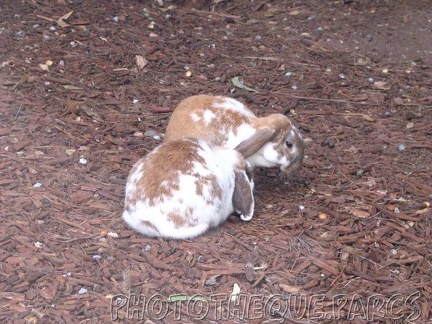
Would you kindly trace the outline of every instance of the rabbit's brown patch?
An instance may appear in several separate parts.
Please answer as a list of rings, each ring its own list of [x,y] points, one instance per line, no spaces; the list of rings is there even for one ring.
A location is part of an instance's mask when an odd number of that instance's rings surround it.
[[[186,225],[190,225],[191,223],[190,218],[193,213],[193,208],[188,206],[184,212],[184,215],[182,216],[178,213],[173,211],[168,213],[167,218],[169,221],[173,222],[173,223],[176,229],[177,228],[183,227]]]
[[[200,148],[197,142],[180,140],[178,141],[170,141],[163,144],[164,148],[155,152],[158,154],[150,154],[146,159],[142,167],[141,172],[147,172],[147,175],[141,177],[137,182],[137,186],[136,195],[132,195],[131,199],[134,200],[144,197],[148,198],[148,204],[151,206],[163,201],[167,197],[172,197],[174,191],[180,190],[179,178],[180,174],[189,174],[194,167],[194,162],[205,165],[205,160],[199,153]],[[150,172],[144,170],[151,170]]]
[[[207,204],[211,205],[214,199],[222,199],[222,190],[218,182],[215,175],[207,175],[209,176],[205,176],[201,177],[195,181],[196,188],[196,192],[198,196],[204,196],[204,188],[207,187],[208,189],[208,195],[209,199],[204,197]]]
[[[271,115],[254,119],[251,121],[254,128],[257,130],[261,129],[265,127],[272,129],[283,131],[288,129],[291,128],[291,122],[287,116],[280,114],[271,114]]]
[[[235,109],[230,109],[230,104],[226,102],[226,98],[219,96],[197,95],[185,99],[178,105],[171,116],[165,135],[165,141],[186,138],[186,137],[200,139],[219,145],[225,142],[230,131],[237,135],[238,129],[242,124],[250,124],[251,122],[249,117],[240,112]],[[210,115],[213,118],[205,118]],[[208,119],[208,123],[204,122]]]
[[[186,218],[181,216],[177,213],[173,212],[169,212],[167,216],[167,219],[173,223],[176,228],[183,227],[187,222]]]
[[[142,220],[141,223],[144,227],[147,227],[153,230],[158,234],[160,233],[157,227],[150,222],[148,221]]]

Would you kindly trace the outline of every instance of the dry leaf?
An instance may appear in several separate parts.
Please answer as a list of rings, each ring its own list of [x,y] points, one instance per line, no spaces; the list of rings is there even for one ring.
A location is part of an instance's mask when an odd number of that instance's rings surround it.
[[[356,102],[360,101],[364,101],[368,100],[368,95],[366,94],[361,94],[363,95],[359,95],[353,98],[353,101],[357,101]]]
[[[140,70],[144,68],[148,63],[148,59],[147,61],[143,56],[139,55],[136,55],[136,63],[137,65]]]
[[[65,153],[69,156],[70,156],[76,152],[76,150],[74,149],[69,149],[65,150]]]
[[[358,209],[352,209],[350,210],[351,214],[352,214],[357,217],[361,218],[365,218],[370,217],[370,213],[369,212]]]
[[[374,83],[374,87],[381,90],[388,90],[390,89],[390,85],[389,87],[386,82],[382,81],[375,81]]]
[[[60,28],[65,28],[71,26],[64,21],[66,20],[70,17],[73,12],[74,11],[71,11],[69,12],[68,13],[64,15],[59,18],[58,18],[57,22],[58,26],[62,27]]]
[[[319,219],[324,220],[327,218],[327,214],[323,212],[320,212],[318,215]]]
[[[404,103],[403,99],[399,97],[395,98],[393,100],[396,105],[403,105]]]
[[[49,66],[45,64],[39,64],[39,67],[44,71],[48,71],[49,70]]]
[[[291,294],[298,294],[300,292],[300,288],[295,286],[288,285],[286,284],[280,283],[279,286],[284,292]]]
[[[356,63],[354,64],[357,65],[363,66],[371,64],[371,59],[368,57],[364,58],[366,59],[361,58],[357,59]]]
[[[387,208],[388,210],[393,212],[395,210],[396,206],[391,204],[387,205]]]
[[[99,233],[100,236],[103,237],[107,235],[108,234],[108,230],[106,229],[101,229]]]
[[[366,120],[370,122],[375,122],[376,120],[372,117],[369,115],[363,114],[362,117]]]
[[[415,214],[419,214],[417,215],[423,214],[429,211],[430,209],[430,203],[428,201],[424,201],[426,202],[423,202],[423,206],[425,206],[425,208],[421,209],[416,211]]]
[[[98,113],[91,108],[87,106],[83,105],[81,108],[86,114],[88,116],[94,119],[94,120],[101,121],[103,120]]]
[[[292,10],[288,13],[291,17],[292,16],[299,15],[300,14],[300,10],[296,9]]]
[[[231,81],[232,81],[233,85],[239,88],[244,89],[251,92],[259,93],[259,91],[255,89],[249,87],[245,85],[244,84],[237,75],[236,77],[233,77]]]
[[[77,86],[71,85],[65,85],[63,86],[65,89],[72,90],[81,90],[82,88]]]

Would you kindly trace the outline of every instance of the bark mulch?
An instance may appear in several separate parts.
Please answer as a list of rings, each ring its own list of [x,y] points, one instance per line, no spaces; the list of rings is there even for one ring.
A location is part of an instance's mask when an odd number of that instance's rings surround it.
[[[426,2],[359,1],[345,4],[341,1],[121,1],[23,1],[3,0],[0,9],[0,322],[5,323],[93,323],[146,321],[150,323],[197,322],[376,323],[431,323],[432,265],[432,181],[432,69],[422,37],[430,26],[431,8]],[[277,170],[256,170],[256,211],[254,219],[246,224],[233,216],[219,228],[193,240],[178,241],[146,238],[127,228],[121,219],[126,178],[133,163],[160,143],[171,111],[185,97],[200,93],[229,95],[246,103],[258,116],[276,112],[286,113],[300,129],[308,143],[303,167],[290,178],[279,177]],[[369,39],[375,35],[403,33],[414,26],[420,50],[408,50],[394,36],[390,55],[370,46]],[[250,90],[232,84],[237,76]],[[398,45],[405,52],[397,57]]]

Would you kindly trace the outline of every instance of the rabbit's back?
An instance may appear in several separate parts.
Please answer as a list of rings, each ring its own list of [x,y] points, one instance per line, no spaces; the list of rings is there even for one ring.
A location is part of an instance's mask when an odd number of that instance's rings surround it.
[[[233,210],[230,200],[233,194],[234,186],[234,165],[239,153],[233,150],[212,148],[202,141],[178,140],[164,143],[134,165],[127,180],[126,188],[125,209],[122,217],[132,228],[148,236],[161,236],[181,239],[197,236],[209,228],[217,226],[226,219]]]

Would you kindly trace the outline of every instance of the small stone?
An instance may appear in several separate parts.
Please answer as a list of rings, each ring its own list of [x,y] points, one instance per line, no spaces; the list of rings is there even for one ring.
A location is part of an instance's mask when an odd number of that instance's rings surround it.
[[[117,233],[113,232],[109,232],[108,231],[107,236],[114,238],[118,238],[119,237]]]
[[[399,144],[398,146],[398,150],[401,152],[405,151],[406,150],[406,146],[403,144]]]
[[[38,182],[36,182],[33,186],[34,188],[38,188],[42,187],[42,183]]]
[[[80,288],[80,291],[79,289],[78,294],[81,294],[79,295],[87,293],[89,291],[85,288]]]
[[[83,165],[87,165],[88,164],[88,160],[82,156],[81,156],[79,160],[79,163]]]

